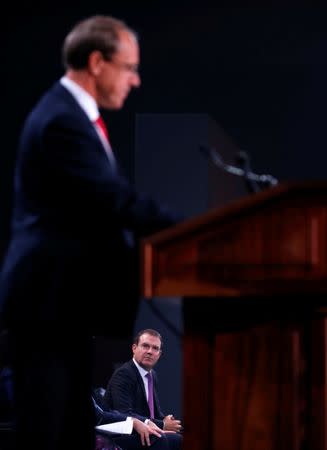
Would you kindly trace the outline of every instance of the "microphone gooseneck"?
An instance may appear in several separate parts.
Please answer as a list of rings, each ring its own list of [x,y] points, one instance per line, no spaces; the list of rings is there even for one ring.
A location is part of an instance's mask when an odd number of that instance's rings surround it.
[[[200,144],[199,147],[200,152],[206,156],[216,167],[228,173],[238,176],[243,177],[250,192],[257,192],[263,188],[271,187],[278,184],[278,180],[270,174],[256,174],[251,170],[249,154],[242,150],[236,154],[236,162],[242,167],[238,167],[225,163],[219,152],[214,147],[210,147],[206,145]]]
[[[250,158],[248,154],[244,150],[240,150],[236,155],[235,159],[238,166],[239,166],[243,169],[244,173],[244,177],[246,186],[248,191],[251,193],[259,192],[261,189],[257,181],[249,177],[249,174],[252,173],[250,162]]]

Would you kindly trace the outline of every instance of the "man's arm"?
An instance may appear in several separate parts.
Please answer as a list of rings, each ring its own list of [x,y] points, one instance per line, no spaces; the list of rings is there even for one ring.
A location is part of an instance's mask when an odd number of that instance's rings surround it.
[[[76,120],[67,115],[59,118],[48,127],[44,133],[43,140],[46,149],[43,153],[43,163],[48,177],[47,182],[50,186],[47,201],[54,208],[58,205],[62,207],[69,204],[73,214],[91,212],[94,221],[106,221],[108,228],[113,225],[133,230],[139,236],[148,235],[179,222],[181,218],[153,200],[145,194],[138,193],[125,177],[121,173],[113,171],[104,162],[103,152],[99,152],[98,144],[85,132],[77,128]],[[56,195],[51,197],[51,186],[56,183]],[[81,210],[80,202],[76,201],[83,195],[83,210]]]
[[[124,368],[119,368],[112,376],[108,383],[105,395],[104,400],[110,407],[132,416],[139,417],[135,415],[135,401],[134,401],[137,389],[137,381],[129,371],[128,369]]]
[[[108,423],[112,423],[126,420],[127,416],[127,415],[115,410],[104,410],[97,404],[93,398],[92,399],[94,405],[96,417],[96,424],[99,425]]]

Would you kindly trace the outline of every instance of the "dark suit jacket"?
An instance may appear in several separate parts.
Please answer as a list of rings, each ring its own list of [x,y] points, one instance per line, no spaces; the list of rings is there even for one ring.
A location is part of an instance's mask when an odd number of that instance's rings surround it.
[[[93,404],[95,409],[96,421],[96,425],[100,425],[105,424],[118,422],[123,421],[125,421],[128,416],[129,415],[121,413],[118,411],[109,409],[107,410],[102,409],[101,407],[96,401],[94,397],[92,397]]]
[[[141,439],[137,432],[133,431],[131,435],[103,432],[97,430],[97,435],[102,437],[104,440],[100,442],[99,449],[114,450],[120,450],[121,448],[125,450],[142,450],[145,448],[141,444]],[[126,420],[128,414],[124,414],[118,411],[109,409],[105,410],[98,403],[94,395],[92,398],[96,416],[96,421],[97,425],[122,421]],[[151,434],[151,449],[156,450],[181,450],[181,437],[177,434],[162,434],[161,439]]]
[[[104,399],[109,408],[116,409],[127,414],[138,418],[143,421],[150,417],[150,413],[147,401],[144,384],[141,376],[132,359],[130,360],[117,369],[116,369],[108,383]],[[154,370],[152,369],[154,386],[154,409],[155,417],[154,421],[159,427],[163,428],[163,419],[165,416],[161,409],[158,395],[157,380],[157,376]]]
[[[40,324],[46,328],[54,324],[87,330],[94,334],[107,334],[115,336],[126,336],[127,329],[131,333],[138,303],[139,288],[138,249],[134,239],[153,233],[175,223],[176,217],[145,195],[137,193],[120,171],[112,167],[92,123],[69,92],[58,82],[43,96],[28,117],[22,131],[18,152],[15,179],[11,241],[3,265],[0,281],[0,307],[4,312],[5,323],[20,327],[25,325]],[[115,303],[115,320],[109,320]]]
[[[117,411],[112,410],[108,411],[104,411],[97,403],[94,397],[92,397],[93,404],[95,409],[96,423],[98,425],[117,422],[126,420],[126,415],[121,414]],[[117,436],[117,433],[101,432],[97,429],[96,436],[96,443],[95,450],[121,450],[121,448],[116,445],[113,439],[114,436]]]

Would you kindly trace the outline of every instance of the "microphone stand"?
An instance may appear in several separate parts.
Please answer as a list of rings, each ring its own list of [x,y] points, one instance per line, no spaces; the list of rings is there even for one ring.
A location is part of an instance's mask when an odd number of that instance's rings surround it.
[[[251,171],[248,162],[248,157],[246,156],[246,160],[244,164],[244,168],[240,168],[226,163],[223,160],[221,156],[215,148],[206,146],[204,145],[200,145],[199,149],[215,166],[224,171],[244,178],[248,184],[248,187],[251,192],[257,192],[261,188],[258,186],[269,187],[274,186],[278,184],[278,179],[268,174],[257,174]],[[239,153],[239,157],[241,156]]]

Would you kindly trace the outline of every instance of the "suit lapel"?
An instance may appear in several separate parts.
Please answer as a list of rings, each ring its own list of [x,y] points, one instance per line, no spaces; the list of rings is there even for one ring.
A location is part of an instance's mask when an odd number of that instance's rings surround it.
[[[155,415],[158,416],[159,414],[159,402],[157,390],[157,380],[155,371],[154,370],[152,371],[153,375],[153,387],[154,405]]]
[[[133,361],[131,361],[130,364],[131,369],[133,370],[136,376],[138,382],[140,386],[144,396],[144,398],[147,404],[147,402],[146,393],[144,383],[142,378],[137,367],[135,365]]]
[[[139,384],[143,393],[143,397],[144,403],[147,409],[149,414],[150,414],[150,412],[149,408],[146,394],[145,387],[142,377],[139,372],[138,368],[135,365],[133,361],[131,361],[131,366],[135,373]],[[156,400],[155,403],[156,405]],[[154,390],[155,392],[155,389]]]
[[[106,159],[109,164],[110,168],[113,172],[117,172],[117,162],[113,154],[109,155],[105,147],[105,143],[101,139],[94,125],[90,120],[86,113],[78,103],[70,92],[59,82],[56,82],[51,92],[58,98],[64,99],[68,106],[76,115],[84,130],[88,129],[90,134],[98,144],[99,151]]]

